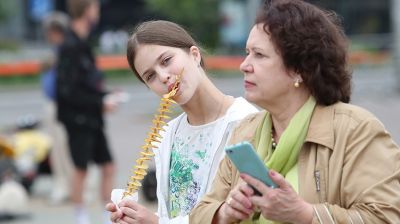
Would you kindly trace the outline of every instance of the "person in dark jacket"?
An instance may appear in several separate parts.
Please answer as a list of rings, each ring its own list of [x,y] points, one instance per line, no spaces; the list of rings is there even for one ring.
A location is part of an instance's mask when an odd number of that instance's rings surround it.
[[[56,56],[60,45],[64,42],[65,34],[69,27],[69,17],[63,12],[54,11],[43,20],[43,30],[48,43],[53,47],[53,53],[51,58],[43,62],[43,72],[41,76],[41,80],[43,92],[46,99],[46,105],[45,109],[46,113],[45,125],[52,139],[52,146],[50,152],[51,169],[53,180],[53,184],[52,191],[49,198],[51,204],[58,204],[68,199],[69,201],[70,192],[70,188],[67,183],[71,183],[71,178],[73,167],[72,161],[69,157],[69,151],[67,145],[67,139],[65,130],[63,126],[56,118],[56,105],[55,101],[56,89],[56,70],[57,60]]]
[[[104,100],[107,93],[104,88],[104,81],[101,73],[97,68],[95,62],[95,57],[87,40],[92,28],[95,26],[99,19],[99,4],[97,0],[68,0],[68,9],[71,19],[70,29],[67,31],[64,42],[60,47],[58,56],[56,97],[58,109],[57,117],[64,125],[68,135],[68,140],[70,151],[75,168],[72,178],[71,198],[76,207],[76,224],[87,224],[89,219],[83,205],[83,193],[84,185],[87,174],[87,164],[92,161],[101,166],[101,192],[104,203],[108,202],[113,183],[112,179],[114,172],[113,158],[110,152],[104,130],[103,112],[114,110],[117,104]]]

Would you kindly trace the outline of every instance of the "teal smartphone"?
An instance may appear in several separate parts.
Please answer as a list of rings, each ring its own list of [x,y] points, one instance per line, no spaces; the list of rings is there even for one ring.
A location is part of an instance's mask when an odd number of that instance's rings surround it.
[[[276,188],[278,187],[270,178],[268,169],[263,162],[256,153],[252,145],[249,142],[245,141],[232,145],[228,146],[224,149],[228,157],[233,163],[240,173],[244,173],[249,175],[261,181],[268,186],[272,188]],[[255,192],[258,193],[260,192]]]

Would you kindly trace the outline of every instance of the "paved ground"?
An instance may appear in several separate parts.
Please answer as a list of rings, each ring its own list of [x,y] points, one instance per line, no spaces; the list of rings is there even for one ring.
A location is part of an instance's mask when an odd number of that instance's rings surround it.
[[[131,101],[121,107],[119,111],[107,117],[109,138],[118,164],[115,186],[119,188],[124,187],[128,178],[130,170],[137,156],[137,151],[143,143],[146,132],[151,124],[151,117],[158,105],[158,99],[141,84],[130,81],[112,85],[131,93]],[[390,67],[365,67],[354,70],[354,86],[353,103],[365,107],[378,117],[392,134],[396,142],[400,142],[400,123],[398,119],[400,109],[399,92],[395,89],[400,87],[399,82],[400,78],[396,78],[393,71]],[[23,87],[0,88],[0,127],[10,125],[19,116],[30,113],[42,118],[44,101],[38,87]],[[29,205],[30,213],[28,218],[12,222],[12,224],[48,224],[53,223],[62,224],[73,223],[72,208],[69,203],[59,206],[50,206],[47,202],[46,198],[51,188],[51,181],[45,177],[37,183],[35,193]],[[98,171],[92,168],[87,194],[87,201],[92,217],[93,223],[102,223],[102,206],[96,198],[97,192]],[[243,91],[241,75],[232,77],[215,79],[217,86],[225,92],[234,96],[241,96]],[[153,210],[157,207],[155,203],[145,204]]]

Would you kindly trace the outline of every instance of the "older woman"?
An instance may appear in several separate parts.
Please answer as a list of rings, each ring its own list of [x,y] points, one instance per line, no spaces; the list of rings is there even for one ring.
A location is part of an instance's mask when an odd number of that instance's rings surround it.
[[[230,140],[231,144],[247,140],[254,146],[259,156],[271,170],[268,175],[280,187],[273,189],[247,175],[239,173],[229,159],[225,158],[221,163],[211,190],[194,209],[190,216],[190,223],[250,223],[254,221],[258,223],[400,223],[400,151],[378,119],[364,109],[348,104],[351,92],[351,75],[347,68],[346,39],[334,13],[327,13],[308,3],[298,0],[276,0],[266,4],[257,17],[256,22],[249,35],[246,48],[247,57],[241,66],[244,76],[245,95],[247,99],[266,110],[244,119],[234,132]],[[257,196],[249,185],[252,186],[262,194]]]

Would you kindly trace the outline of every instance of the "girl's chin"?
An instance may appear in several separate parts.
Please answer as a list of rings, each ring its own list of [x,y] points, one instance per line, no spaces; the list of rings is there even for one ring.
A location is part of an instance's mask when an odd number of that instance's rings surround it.
[[[182,99],[181,95],[178,91],[171,99],[175,101],[178,105],[181,105]]]
[[[188,97],[181,94],[178,95],[174,97],[173,98],[174,101],[180,106],[186,105],[190,100],[190,98],[188,98]]]

